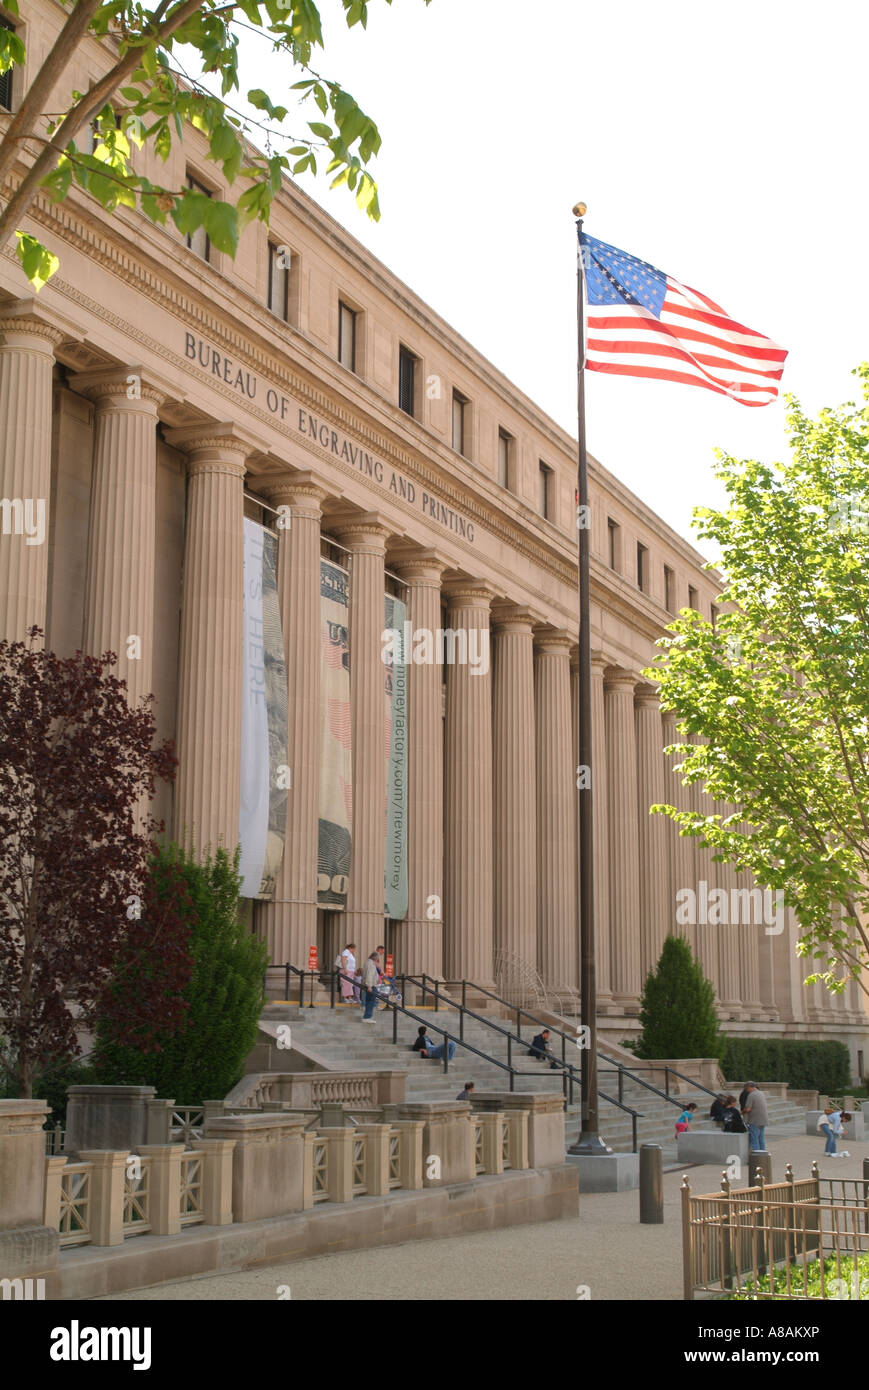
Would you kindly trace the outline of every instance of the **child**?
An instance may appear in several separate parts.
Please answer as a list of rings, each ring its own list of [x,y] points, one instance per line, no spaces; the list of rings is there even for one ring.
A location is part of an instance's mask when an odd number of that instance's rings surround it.
[[[687,1105],[678,1118],[675,1125],[675,1129],[676,1137],[690,1130],[690,1124],[694,1117],[694,1113],[697,1109],[697,1104],[692,1102]]]

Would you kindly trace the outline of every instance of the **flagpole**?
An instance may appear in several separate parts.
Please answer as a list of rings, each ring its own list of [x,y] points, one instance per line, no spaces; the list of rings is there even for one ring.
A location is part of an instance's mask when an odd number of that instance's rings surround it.
[[[578,342],[577,367],[578,444],[579,650],[578,692],[578,762],[579,808],[578,827],[579,883],[578,926],[582,1022],[588,1029],[588,1048],[581,1058],[581,1125],[579,1139],[567,1151],[572,1154],[599,1155],[610,1152],[598,1133],[598,1115],[595,934],[594,925],[593,838],[591,651],[590,626],[590,538],[585,406],[584,284],[579,237],[587,209],[585,203],[579,203],[572,209],[577,219],[577,320]]]

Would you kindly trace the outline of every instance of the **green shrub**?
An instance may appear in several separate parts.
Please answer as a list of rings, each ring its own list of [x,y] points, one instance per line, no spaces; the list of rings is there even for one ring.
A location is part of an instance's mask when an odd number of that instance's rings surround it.
[[[98,1021],[95,1059],[102,1084],[154,1084],[160,1097],[173,1099],[180,1105],[194,1105],[209,1099],[222,1099],[243,1074],[245,1060],[256,1040],[263,999],[263,978],[267,963],[266,945],[249,933],[239,917],[238,851],[232,861],[223,849],[200,864],[176,845],[159,850],[152,872],[180,871],[189,897],[189,948],[192,959],[192,973],[184,994],[189,1008],[178,1030],[157,1034],[158,1051],[144,1051],[116,1043],[119,1018],[128,1029],[131,1017],[136,1020],[136,993],[129,985],[130,969],[126,963],[114,986],[110,1008]],[[143,1030],[151,1031],[151,1020],[143,1020]],[[148,960],[139,961],[140,969],[150,969]]]
[[[643,1028],[633,1050],[642,1059],[715,1057],[719,1049],[718,1026],[714,1002],[714,988],[705,976],[685,939],[679,936],[669,936],[665,942],[656,969],[648,974],[644,987],[639,1018]]]
[[[796,1297],[815,1299],[869,1300],[869,1255],[857,1256],[856,1266],[853,1255],[840,1256],[832,1255],[823,1262],[824,1291],[821,1293],[821,1265],[819,1261],[804,1264],[798,1261],[790,1265],[789,1272],[784,1269],[773,1269],[773,1283],[771,1292],[769,1274],[759,1276],[756,1283],[751,1279],[737,1292],[729,1294],[726,1301],[756,1301],[757,1294],[766,1294],[764,1301],[791,1301]]]
[[[737,1037],[723,1037],[720,1061],[727,1080],[787,1081],[791,1088],[817,1090],[824,1094],[841,1093],[850,1087],[850,1058],[846,1044],[836,1040],[764,1039]]]

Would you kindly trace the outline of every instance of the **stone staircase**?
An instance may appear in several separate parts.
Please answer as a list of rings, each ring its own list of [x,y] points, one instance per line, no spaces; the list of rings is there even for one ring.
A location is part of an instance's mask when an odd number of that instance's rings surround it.
[[[317,1006],[312,1009],[277,1003],[266,1006],[261,1021],[260,1045],[253,1069],[260,1069],[267,1042],[275,1037],[279,1024],[291,1025],[293,1048],[327,1070],[402,1070],[407,1073],[406,1098],[410,1101],[454,1099],[466,1080],[474,1080],[477,1091],[509,1091],[509,1073],[496,1063],[507,1059],[507,1043],[492,1029],[474,1019],[465,1019],[464,1040],[486,1056],[482,1057],[461,1045],[457,1011],[418,1007],[413,1010],[429,1023],[431,1039],[441,1041],[434,1025],[452,1029],[458,1048],[446,1074],[442,1063],[409,1051],[419,1025],[412,1019],[398,1014],[397,1045],[392,1043],[392,1010],[377,1008],[373,1024],[362,1024],[359,1006]],[[695,1099],[700,1116],[707,1116],[711,1098],[702,1090],[679,1095],[679,1107],[626,1077],[623,1082],[623,1103],[639,1112],[638,1142],[662,1143],[665,1163],[677,1162],[674,1123],[680,1107]],[[561,1075],[526,1055],[528,1046],[513,1044],[513,1064],[524,1074],[515,1078],[515,1091],[562,1093]],[[602,1098],[599,1110],[600,1131],[608,1145],[618,1153],[632,1150],[632,1116]],[[770,1097],[768,1138],[805,1132],[804,1109],[790,1102]],[[618,1097],[618,1076],[604,1057],[599,1057],[599,1087],[613,1097]],[[566,1110],[565,1125],[568,1146],[579,1136],[580,1114],[578,1102]],[[271,1070],[287,1070],[286,1053],[273,1052]],[[553,1036],[553,1045],[560,1056],[560,1040]]]

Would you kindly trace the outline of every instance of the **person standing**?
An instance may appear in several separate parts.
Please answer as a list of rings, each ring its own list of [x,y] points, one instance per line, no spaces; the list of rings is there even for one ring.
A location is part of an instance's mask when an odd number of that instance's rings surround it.
[[[344,948],[339,957],[339,969],[341,973],[340,984],[340,993],[343,1002],[352,1002],[354,997],[354,977],[356,970],[355,943],[348,943]]]
[[[746,1082],[746,1098],[742,1112],[748,1125],[750,1150],[765,1151],[765,1128],[768,1121],[768,1111],[766,1097],[757,1087],[756,1082]]]
[[[364,1005],[363,1022],[374,1023],[373,1013],[378,997],[377,991],[380,977],[379,966],[379,958],[377,952],[372,952],[364,964],[362,975],[362,1001]]]
[[[837,1139],[842,1133],[843,1121],[847,1122],[851,1118],[850,1114],[828,1105],[818,1120],[817,1129],[826,1136],[824,1155],[831,1157],[849,1157],[848,1151],[837,1152]]]

